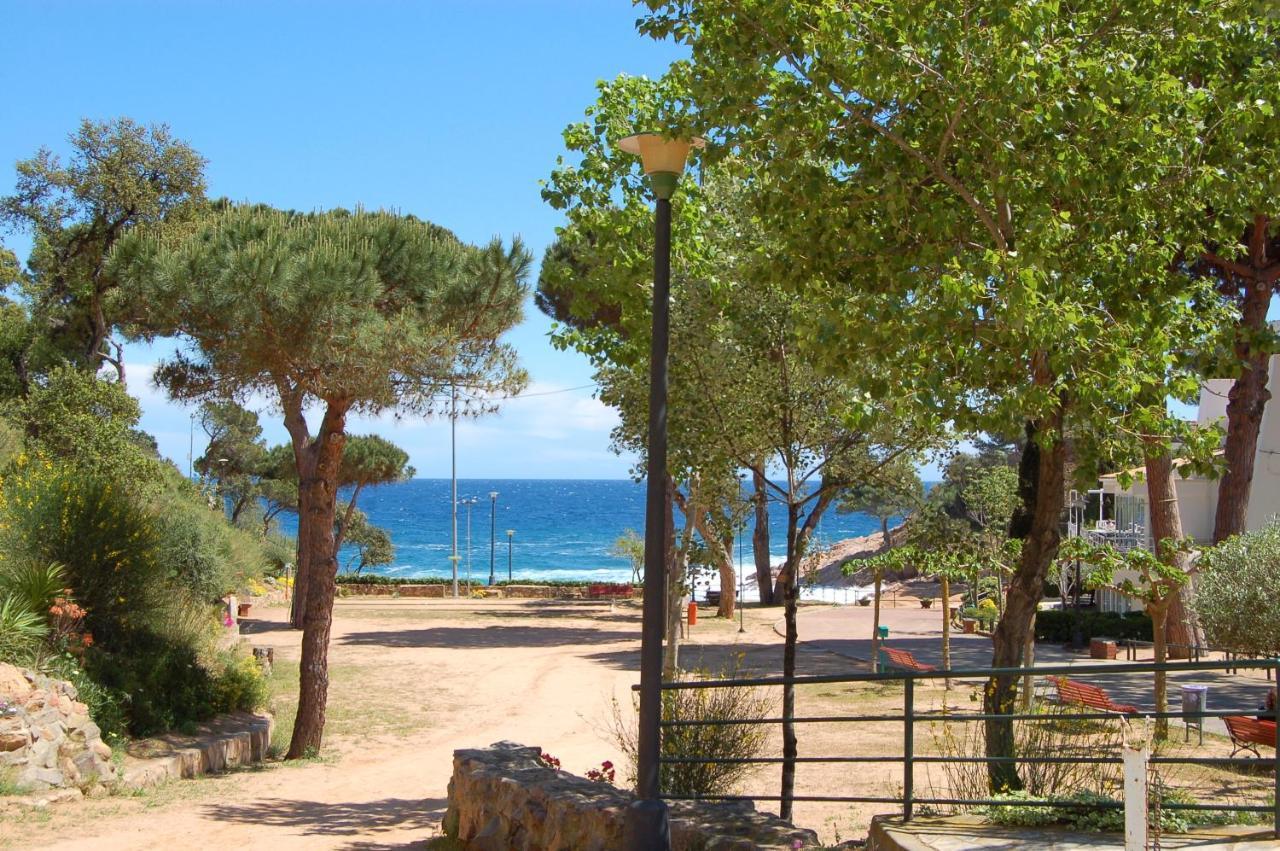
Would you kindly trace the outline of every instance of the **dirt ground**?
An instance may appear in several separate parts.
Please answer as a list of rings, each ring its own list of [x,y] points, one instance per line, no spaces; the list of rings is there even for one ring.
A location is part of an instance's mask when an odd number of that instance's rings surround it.
[[[207,847],[384,849],[423,848],[438,834],[454,748],[484,746],[504,739],[537,746],[561,759],[564,770],[580,774],[608,759],[621,766],[620,749],[608,733],[613,700],[628,709],[639,663],[639,605],[588,602],[350,598],[337,601],[330,659],[332,678],[324,753],[317,759],[168,784],[148,792],[69,803],[34,812],[0,804],[0,848],[131,849]],[[773,674],[781,668],[782,641],[775,629],[780,610],[747,609],[745,633],[734,623],[703,617],[682,649],[681,667]],[[799,735],[801,755],[896,756],[903,752],[901,722],[802,724]],[[901,789],[901,763],[800,764],[796,795],[890,796]],[[264,609],[244,629],[252,643],[276,648],[277,743],[285,744],[295,696],[300,633],[285,628],[283,609]],[[798,689],[798,716],[901,713],[902,685],[840,684]],[[892,804],[834,804],[797,801],[794,821],[817,830],[825,842],[862,837],[872,813],[896,811]],[[977,709],[975,688],[963,683],[951,691],[923,683],[916,688],[915,710]],[[866,670],[847,654],[802,644],[798,669],[807,674],[840,674]],[[778,795],[778,766],[766,766],[743,782],[743,792],[754,795]],[[942,790],[949,781],[931,764],[916,767],[918,797]],[[945,737],[924,723],[916,729],[916,753],[935,754],[947,749]],[[1234,779],[1205,776],[1199,786],[1223,794]],[[867,613],[848,606],[849,627],[860,633]],[[771,756],[781,752],[776,728],[770,741]],[[1227,746],[1210,736],[1205,747],[1215,751]]]

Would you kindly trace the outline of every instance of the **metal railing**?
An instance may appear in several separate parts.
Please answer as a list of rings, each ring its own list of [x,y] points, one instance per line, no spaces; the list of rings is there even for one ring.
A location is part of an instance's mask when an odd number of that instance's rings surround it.
[[[1028,805],[1066,809],[1124,807],[1120,801],[1089,803],[1066,800],[1031,801],[1006,798],[917,797],[913,772],[916,765],[955,763],[1076,764],[1121,765],[1121,756],[972,756],[918,755],[914,752],[916,723],[968,723],[999,719],[1018,721],[1052,721],[1055,717],[1033,712],[996,713],[951,711],[918,712],[915,707],[915,682],[925,679],[985,680],[993,676],[1025,677],[1109,675],[1131,673],[1218,671],[1264,668],[1271,678],[1280,668],[1280,659],[1164,663],[1117,663],[1093,665],[1053,665],[1025,668],[989,668],[826,675],[700,680],[663,683],[663,691],[736,687],[771,687],[863,683],[903,683],[903,708],[901,713],[851,715],[799,716],[789,719],[792,724],[900,722],[903,726],[903,753],[889,756],[845,755],[796,756],[793,764],[901,763],[902,769],[901,795],[792,795],[785,799],[795,802],[880,803],[900,805],[903,820],[911,820],[916,805],[966,807]],[[1269,767],[1275,775],[1272,805],[1161,802],[1161,809],[1270,813],[1276,838],[1280,838],[1280,776],[1275,758],[1168,756],[1152,756],[1151,765],[1177,765]],[[1140,712],[1125,717],[1199,720],[1229,716],[1255,716],[1259,710],[1251,707],[1223,710]],[[661,764],[784,764],[786,757],[706,757],[693,754],[661,757]],[[661,721],[663,729],[751,724],[784,724],[788,719],[774,717],[761,719],[685,719]],[[664,790],[663,797],[669,800],[763,801],[782,802],[781,795],[668,795]],[[1076,711],[1061,720],[1114,720],[1120,717],[1115,711]],[[1272,746],[1280,749],[1280,724]]]

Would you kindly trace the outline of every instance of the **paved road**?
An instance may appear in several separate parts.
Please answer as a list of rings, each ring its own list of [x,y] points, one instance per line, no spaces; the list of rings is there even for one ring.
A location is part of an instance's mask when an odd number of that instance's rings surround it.
[[[866,663],[871,657],[872,610],[868,607],[839,606],[801,608],[798,625],[802,644]],[[1205,671],[1171,674],[1169,678],[1170,709],[1178,709],[1180,683],[1200,683],[1209,685],[1208,708],[1216,710],[1240,709],[1246,714],[1262,703],[1272,683],[1258,670],[1230,674],[1219,671]],[[887,646],[910,651],[919,662],[941,666],[941,613],[939,609],[883,608],[880,623],[889,627],[890,633]],[[1150,674],[1139,673],[1089,674],[1088,681],[1105,689],[1115,701],[1154,710],[1154,692]],[[951,640],[951,665],[953,669],[987,667],[991,661],[991,641],[985,636],[953,632]],[[1041,643],[1036,646],[1036,664],[1109,664],[1057,646]],[[1206,719],[1206,730],[1226,735],[1225,725],[1218,719]]]

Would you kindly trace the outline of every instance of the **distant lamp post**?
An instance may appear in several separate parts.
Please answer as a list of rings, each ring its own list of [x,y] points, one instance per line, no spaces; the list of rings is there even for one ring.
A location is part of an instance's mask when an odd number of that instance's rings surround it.
[[[647,454],[647,476],[640,698],[637,758],[637,800],[628,811],[629,847],[634,851],[666,851],[671,848],[668,808],[660,798],[659,764],[666,535],[665,480],[667,465],[667,409],[671,232],[671,200],[692,148],[706,145],[701,138],[672,138],[656,133],[642,133],[619,140],[618,149],[641,157],[643,171],[656,198],[653,303],[650,366],[650,386]]]
[[[492,586],[495,582],[496,535],[496,500],[499,494],[495,490],[488,493],[491,500],[491,553],[490,572],[488,585]]]
[[[474,505],[478,503],[478,497],[470,497],[459,500],[459,504],[465,505],[467,510],[467,542],[466,546],[467,550],[466,561],[466,584],[468,595],[470,595],[472,586],[472,533],[471,510]]]
[[[516,530],[508,529],[506,533],[508,540],[508,580],[510,583],[513,579],[512,572],[513,537]]]

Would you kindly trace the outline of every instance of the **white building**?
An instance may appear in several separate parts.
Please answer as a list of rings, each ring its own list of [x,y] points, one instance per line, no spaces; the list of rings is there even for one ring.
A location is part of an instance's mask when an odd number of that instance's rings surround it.
[[[1256,453],[1246,526],[1249,531],[1258,530],[1280,512],[1280,354],[1270,358],[1268,385],[1277,396],[1268,403],[1263,416]],[[1101,493],[1112,496],[1111,506],[1104,514],[1098,539],[1115,539],[1117,543],[1150,547],[1145,479],[1138,475],[1127,488],[1121,487],[1117,475],[1111,474],[1101,478]],[[1208,544],[1212,538],[1219,482],[1193,473],[1185,478],[1175,473],[1175,490],[1184,535]],[[1221,421],[1224,426],[1231,379],[1211,379],[1204,384],[1200,393],[1197,421],[1201,426]],[[1098,591],[1098,606],[1105,611],[1126,611],[1141,607],[1137,603],[1111,591]]]

